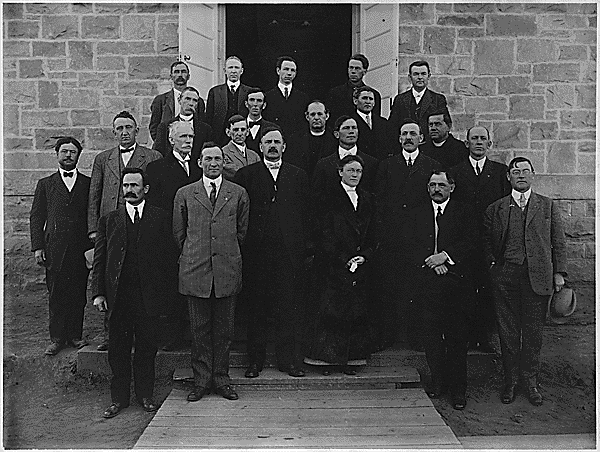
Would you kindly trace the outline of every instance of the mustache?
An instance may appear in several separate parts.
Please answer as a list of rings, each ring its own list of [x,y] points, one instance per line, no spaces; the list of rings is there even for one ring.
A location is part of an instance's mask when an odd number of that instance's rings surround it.
[[[124,194],[124,198],[137,198],[138,196],[133,192],[128,192]]]

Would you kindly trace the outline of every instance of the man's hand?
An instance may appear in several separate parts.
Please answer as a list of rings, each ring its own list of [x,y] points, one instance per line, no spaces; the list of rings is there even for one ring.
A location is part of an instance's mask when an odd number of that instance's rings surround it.
[[[436,273],[438,276],[442,276],[448,273],[448,269],[446,265],[445,264],[441,264],[441,265],[434,267],[433,269]]]
[[[97,232],[93,232],[89,234],[88,237],[92,242],[95,242],[97,237],[98,237],[98,233]]]
[[[439,253],[430,256],[425,259],[425,265],[426,265],[430,268],[434,268],[441,265],[446,263],[447,259],[447,255],[444,253]]]
[[[555,291],[558,292],[562,289],[565,284],[565,281],[563,276],[559,273],[555,273],[554,275],[554,279]]]
[[[93,301],[93,305],[97,307],[100,312],[104,312],[108,310],[106,298],[105,296],[96,296]]]
[[[38,249],[40,250],[35,250],[34,254],[37,265],[44,266],[46,265],[46,259],[45,250],[43,249]]]
[[[362,256],[355,256],[349,260],[346,264],[347,266],[351,266],[353,264],[351,263],[356,263],[356,265],[360,265],[364,263],[365,262],[365,258]]]

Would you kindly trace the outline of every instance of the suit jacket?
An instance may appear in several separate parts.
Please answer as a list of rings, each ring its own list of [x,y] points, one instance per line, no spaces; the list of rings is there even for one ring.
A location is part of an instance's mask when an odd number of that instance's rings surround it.
[[[246,146],[246,157],[242,156],[239,150],[234,143],[231,141],[222,148],[224,156],[223,176],[228,180],[232,181],[237,171],[241,168],[260,161],[261,157],[254,151]]]
[[[331,130],[327,129],[323,135],[319,137],[313,137],[308,128],[289,137],[286,143],[286,149],[283,155],[283,160],[302,169],[307,172],[308,176],[312,177],[316,166],[319,160],[331,154],[337,150],[338,146],[338,141],[333,134]]]
[[[194,137],[190,159],[195,163],[200,156],[202,147],[205,142],[212,140],[213,132],[212,128],[206,123],[202,121],[196,116],[193,117]],[[180,120],[179,115],[178,115],[167,122],[162,123],[158,126],[156,138],[153,144],[153,148],[161,153],[162,156],[167,156],[172,153],[173,147],[169,140],[169,126],[172,122]]]
[[[263,115],[266,120],[276,123],[283,131],[286,138],[305,127],[306,120],[305,115],[306,108],[310,101],[307,95],[294,86],[287,100],[284,97],[282,93],[277,86],[265,94],[266,107],[263,111]]]
[[[77,173],[77,179],[70,193],[58,171],[50,176],[40,179],[37,184],[30,214],[30,234],[32,251],[43,249],[46,255],[46,268],[51,271],[56,272],[73,268],[74,263],[64,261],[64,257],[68,249],[73,249],[82,256],[84,252],[93,246],[87,235],[87,210],[90,182],[90,178],[81,173]]]
[[[206,121],[212,128],[216,141],[220,138],[226,137],[225,132],[226,121],[230,118],[227,117],[228,105],[228,88],[227,83],[219,84],[209,89],[206,106]],[[238,97],[237,107],[235,108],[237,113],[245,117],[248,115],[248,110],[245,105],[246,98],[251,87],[240,83],[237,91]]]
[[[417,121],[420,127],[425,140],[428,136],[428,118],[429,114],[440,111],[446,111],[449,115],[446,99],[444,95],[432,91],[427,88],[422,97],[417,110],[416,117],[411,118]],[[410,104],[413,97],[411,88],[405,92],[397,95],[394,100],[389,120],[391,129],[395,134],[399,134],[400,127],[405,119],[411,117],[410,110]]]
[[[534,292],[540,295],[551,295],[553,291],[553,273],[566,273],[566,249],[563,223],[558,206],[552,199],[532,192],[528,203],[525,228],[525,243],[530,283]],[[496,263],[490,271],[493,272],[503,264],[505,247],[509,221],[509,213],[513,195],[509,194],[488,206],[483,216],[484,232],[484,253],[487,264],[491,267],[492,261]]]
[[[356,120],[358,128],[358,137],[357,146],[365,153],[379,160],[382,160],[394,154],[394,148],[388,124],[388,120],[382,117],[371,114],[372,127],[371,129],[355,110],[350,116]]]
[[[330,113],[330,117],[329,119],[332,124],[342,115],[350,115],[355,111],[356,107],[353,101],[353,94],[355,87],[351,85],[349,81],[341,85],[331,88],[327,94],[325,103]],[[378,91],[374,90],[375,104],[374,102],[373,113],[376,116],[381,116],[381,96]],[[365,86],[364,82],[358,86]]]
[[[179,189],[175,197],[173,212],[173,234],[180,252],[179,261],[179,292],[184,295],[205,298],[210,298],[212,288],[217,299],[232,296],[241,291],[242,279],[242,264],[241,247],[247,233],[249,216],[249,196],[243,188],[224,179],[218,192],[214,209],[211,204],[202,180]]]
[[[164,93],[160,94],[155,97],[151,105],[151,117],[149,126],[150,135],[154,141],[156,138],[159,124],[163,122],[168,122],[175,117],[175,104],[178,100],[174,96],[174,91],[172,89]],[[204,121],[205,115],[205,104],[203,99],[199,97],[196,111],[197,115],[196,116],[202,121]]]
[[[433,144],[429,138],[424,144],[419,147],[424,154],[439,162],[444,168],[451,168],[468,158],[469,152],[467,148],[463,142],[457,139],[450,133],[447,139],[442,146],[438,147]]]
[[[174,199],[177,192],[181,187],[188,185],[199,180],[202,176],[202,171],[195,160],[190,157],[189,166],[190,173],[189,177],[180,163],[172,153],[163,158],[149,163],[146,170],[147,181],[150,187],[146,199],[149,203],[167,211],[170,219],[172,216]]]
[[[121,158],[119,146],[102,152],[94,157],[89,196],[88,219],[88,233],[97,232],[98,222],[100,217],[117,208],[125,204],[122,187],[122,171],[125,167]],[[137,144],[136,148],[126,167],[131,167],[140,168],[145,171],[148,163],[155,160],[162,158],[162,155],[158,152]]]
[[[167,305],[175,296],[176,273],[175,260],[176,256],[175,245],[172,239],[168,212],[146,203],[141,217],[137,242],[139,272],[141,295],[148,315],[155,316],[165,312]],[[125,257],[131,244],[128,243],[127,222],[131,221],[124,205],[119,208],[101,217],[98,228],[99,237],[95,244],[94,258],[91,287],[92,299],[101,295],[106,297],[109,310],[112,315],[115,306],[119,301],[117,296]]]
[[[236,174],[234,181],[246,189],[250,199],[250,219],[245,251],[251,259],[258,259],[268,251],[261,247],[264,237],[268,234],[272,234],[271,225],[267,222],[270,207],[275,196],[277,200],[277,213],[284,242],[282,245],[286,251],[294,268],[299,271],[303,268],[304,260],[310,247],[310,234],[312,230],[312,218],[309,211],[311,201],[308,189],[308,177],[304,171],[286,162],[282,162],[276,182],[263,162],[263,161],[241,168]]]
[[[485,164],[482,169],[480,176],[476,176],[468,158],[451,168],[456,184],[455,189],[452,194],[452,198],[457,201],[464,203],[469,204],[471,209],[471,216],[478,225],[481,238],[483,233],[483,214],[488,206],[495,201],[511,193],[511,186],[507,178],[507,166],[501,163],[495,162],[487,158]]]
[[[267,127],[278,126],[275,123],[268,121],[262,117],[258,122],[259,128],[256,134],[255,138],[253,138],[251,133],[249,132],[246,139],[246,143],[247,147],[253,150],[262,158],[262,152],[260,151],[259,140],[261,129]]]

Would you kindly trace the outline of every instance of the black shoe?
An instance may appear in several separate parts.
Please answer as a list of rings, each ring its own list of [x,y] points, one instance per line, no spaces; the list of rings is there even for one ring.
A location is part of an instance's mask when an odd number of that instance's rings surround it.
[[[224,398],[230,400],[238,400],[239,396],[238,395],[229,385],[227,385],[217,388],[216,387],[215,393],[222,396]]]
[[[158,410],[159,406],[159,405],[154,402],[152,398],[142,398],[141,400],[137,400],[142,407],[144,411],[149,412],[154,412]]]
[[[113,402],[103,413],[103,417],[108,419],[117,416],[125,407],[126,409],[128,405],[122,404],[117,402]]]
[[[461,411],[465,409],[467,404],[466,397],[465,395],[461,393],[462,394],[454,394],[452,398],[453,408],[456,410],[461,410]]]
[[[90,344],[85,340],[83,339],[71,339],[68,344],[73,347],[77,349],[80,349]]]
[[[280,367],[279,370],[293,377],[303,377],[306,375],[305,374],[304,370],[299,367],[292,365],[285,367]]]
[[[438,383],[433,383],[426,391],[427,396],[431,399],[435,399],[439,398],[444,394],[445,394],[447,390],[445,386]]]
[[[251,363],[248,367],[245,373],[245,377],[248,378],[257,378],[262,370],[262,367],[255,363]]]
[[[516,396],[515,393],[515,385],[513,384],[505,384],[505,385],[502,392],[501,399],[502,403],[505,404],[510,404],[514,401]]]
[[[534,386],[535,387],[530,387],[528,391],[528,399],[531,404],[535,406],[541,406],[543,403],[543,398],[538,388]]]
[[[203,396],[208,394],[209,393],[209,389],[201,387],[196,387],[188,394],[187,399],[188,402],[195,402],[200,400]]]
[[[353,376],[357,374],[356,366],[353,366],[347,365],[342,367],[342,372],[346,375],[348,375]]]
[[[44,354],[49,356],[53,356],[59,353],[59,352],[64,346],[62,343],[58,342],[52,342],[46,349],[44,353]]]
[[[108,339],[105,339],[97,346],[97,350],[100,351],[107,351],[108,349]]]

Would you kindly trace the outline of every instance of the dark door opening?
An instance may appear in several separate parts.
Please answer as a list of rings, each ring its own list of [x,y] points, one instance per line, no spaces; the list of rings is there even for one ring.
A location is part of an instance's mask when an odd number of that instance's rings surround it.
[[[347,60],[352,51],[352,4],[226,4],[226,55],[237,55],[244,63],[244,74],[241,79],[246,85],[262,87],[265,91],[273,88],[277,82],[275,66],[277,58],[282,55],[292,56],[298,63],[298,74],[293,84],[313,98],[323,99],[330,88],[343,83],[347,80]]]

